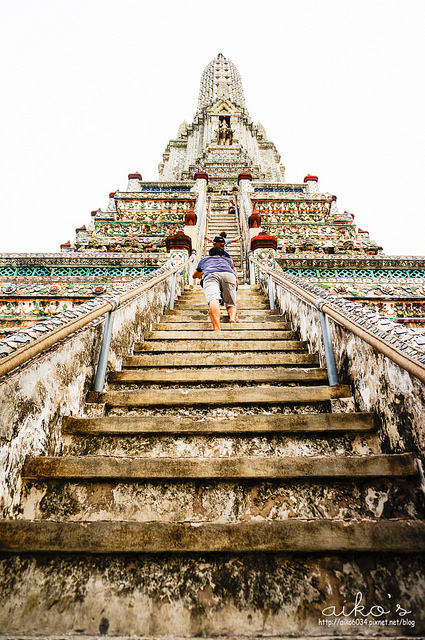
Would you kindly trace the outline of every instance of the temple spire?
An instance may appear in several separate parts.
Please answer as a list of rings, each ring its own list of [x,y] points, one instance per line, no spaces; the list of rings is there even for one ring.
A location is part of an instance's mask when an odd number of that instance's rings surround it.
[[[215,102],[220,98],[226,98],[241,108],[246,109],[244,94],[240,75],[234,64],[220,53],[204,68],[201,79],[198,103],[198,113]]]

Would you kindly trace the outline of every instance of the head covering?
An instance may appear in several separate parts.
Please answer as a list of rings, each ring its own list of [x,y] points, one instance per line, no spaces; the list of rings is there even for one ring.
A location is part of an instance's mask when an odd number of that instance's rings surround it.
[[[215,244],[220,243],[224,244],[225,242],[224,238],[221,236],[216,236],[215,238],[214,236],[213,243]]]

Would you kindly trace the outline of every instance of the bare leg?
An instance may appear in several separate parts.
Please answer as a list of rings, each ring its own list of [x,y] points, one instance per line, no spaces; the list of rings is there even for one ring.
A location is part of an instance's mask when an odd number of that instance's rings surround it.
[[[209,304],[209,313],[213,328],[214,331],[220,331],[220,305],[218,300],[211,300]]]
[[[230,322],[236,322],[237,310],[237,308],[235,307],[227,307],[227,310]]]

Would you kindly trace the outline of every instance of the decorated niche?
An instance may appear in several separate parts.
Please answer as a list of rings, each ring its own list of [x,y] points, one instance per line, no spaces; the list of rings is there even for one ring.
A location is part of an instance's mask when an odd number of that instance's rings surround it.
[[[191,200],[180,201],[176,200],[154,199],[147,199],[145,200],[136,199],[132,200],[117,200],[117,212],[115,216],[115,221],[143,221],[147,222],[160,221],[174,221],[184,224],[184,217],[188,211],[192,210],[195,202]]]
[[[290,200],[260,200],[255,197],[252,202],[257,211],[263,218],[263,224],[294,222],[333,222],[334,216],[331,212],[331,203],[326,201],[318,200],[302,200],[298,199]]]

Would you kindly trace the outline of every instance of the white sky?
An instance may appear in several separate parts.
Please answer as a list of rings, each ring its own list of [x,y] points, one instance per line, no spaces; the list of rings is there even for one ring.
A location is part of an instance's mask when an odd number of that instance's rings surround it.
[[[141,171],[144,180],[158,180],[157,167],[168,140],[175,137],[180,123],[195,116],[201,74],[206,65],[220,52],[235,64],[241,75],[247,107],[254,122],[260,121],[281,154],[288,182],[301,182],[308,172],[319,176],[319,190],[337,195],[339,209],[354,213],[356,225],[369,232],[387,254],[424,255],[425,212],[422,195],[425,172],[425,102],[424,79],[425,47],[425,1],[421,0],[266,0],[260,2],[233,0],[209,2],[179,0],[0,0],[0,53],[1,69],[0,132],[0,252],[56,252],[62,242],[74,239],[75,228],[90,222],[90,211],[107,206],[108,192],[127,187],[127,173]]]

